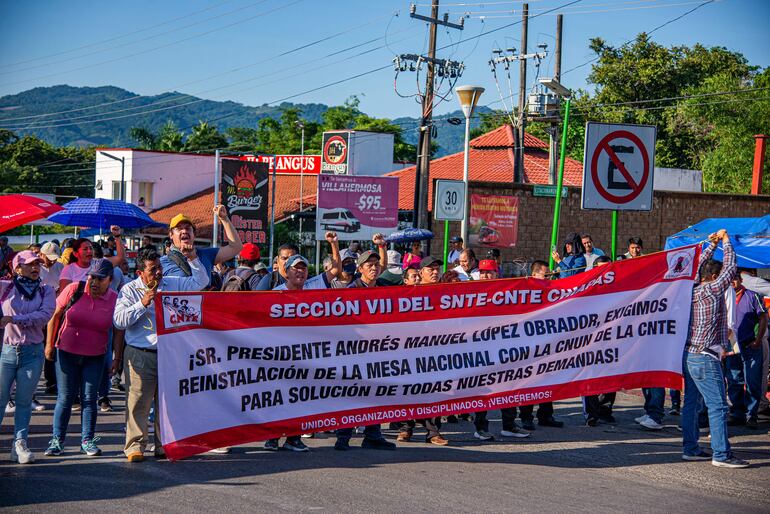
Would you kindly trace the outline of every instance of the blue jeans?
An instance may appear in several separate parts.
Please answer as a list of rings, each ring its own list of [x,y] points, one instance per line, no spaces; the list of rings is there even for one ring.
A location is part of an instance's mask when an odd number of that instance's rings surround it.
[[[11,389],[14,382],[16,383],[14,427],[15,439],[27,439],[29,425],[31,417],[31,401],[39,381],[43,366],[44,358],[44,343],[24,345],[3,345],[0,360],[0,411],[4,417],[6,406],[11,396]]]
[[[646,414],[656,422],[661,424],[664,416],[665,388],[641,388],[645,399],[644,408]]]
[[[713,454],[712,459],[716,461],[724,461],[732,457],[727,430],[727,415],[728,411],[721,363],[713,357],[701,354],[695,354],[685,351],[683,358],[683,371],[685,386],[682,414],[683,452],[688,455],[696,455],[700,450],[698,443],[699,434],[697,404],[701,396],[708,410],[709,422]]]
[[[104,357],[104,367],[98,391],[98,399],[108,398],[111,383],[110,378],[110,374],[112,363],[112,358],[113,354],[112,349],[112,343],[113,329],[110,327],[108,334],[108,339],[106,353]]]
[[[81,440],[93,439],[95,430],[97,413],[96,405],[98,388],[102,373],[104,362],[104,355],[92,356],[82,356],[58,349],[56,361],[58,391],[57,400],[54,412],[53,435],[59,438],[60,442],[64,442],[71,414],[72,405],[75,398],[82,389],[81,408]]]
[[[365,427],[364,432],[364,438],[374,440],[381,440],[385,438],[382,435],[380,425],[371,425]],[[352,437],[353,433],[353,428],[337,429],[336,434],[338,440],[343,440],[348,441]]]
[[[730,410],[731,416],[742,419],[756,418],[762,394],[762,366],[763,356],[761,347],[754,349],[745,344],[740,344],[741,354],[729,356],[725,360],[725,369],[728,385],[727,390],[732,406]]]

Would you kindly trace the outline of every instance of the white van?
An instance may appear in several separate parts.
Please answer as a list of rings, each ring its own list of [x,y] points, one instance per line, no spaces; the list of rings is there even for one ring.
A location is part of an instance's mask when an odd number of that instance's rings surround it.
[[[345,208],[335,208],[323,212],[321,219],[320,226],[322,230],[333,230],[347,233],[350,232],[358,232],[361,228],[361,223],[351,212],[351,211]]]

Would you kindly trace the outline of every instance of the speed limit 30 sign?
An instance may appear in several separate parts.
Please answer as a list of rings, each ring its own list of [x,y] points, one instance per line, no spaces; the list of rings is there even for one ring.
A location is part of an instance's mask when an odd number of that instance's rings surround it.
[[[656,127],[644,125],[628,125],[597,123],[589,122],[586,128],[582,198],[582,209],[626,210],[647,211],[652,209],[653,189],[654,157],[656,138]]]
[[[464,218],[466,201],[465,196],[464,181],[438,179],[435,183],[434,200],[434,219],[445,221],[460,221]]]

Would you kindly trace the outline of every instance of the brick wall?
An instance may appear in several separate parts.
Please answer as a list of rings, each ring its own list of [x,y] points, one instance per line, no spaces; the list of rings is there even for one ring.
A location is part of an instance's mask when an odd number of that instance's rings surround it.
[[[653,209],[649,212],[618,212],[618,253],[625,253],[628,238],[636,236],[643,238],[645,252],[662,250],[667,237],[705,218],[722,217],[755,217],[770,214],[770,196],[698,193],[665,192],[655,191]],[[554,203],[554,197],[533,197],[533,186],[528,184],[506,185],[495,183],[470,182],[470,193],[481,194],[510,195],[519,197],[518,243],[516,248],[502,250],[503,261],[518,260],[548,259],[549,252]],[[562,200],[559,230],[560,247],[563,238],[573,231],[591,234],[596,246],[609,253],[611,234],[611,211],[590,211],[581,209],[581,188],[569,188],[569,197]],[[432,243],[431,254],[436,255],[443,254],[444,222],[433,221],[433,230],[436,235]],[[460,233],[460,222],[450,222],[450,236]],[[486,253],[485,249],[473,248],[480,258]]]

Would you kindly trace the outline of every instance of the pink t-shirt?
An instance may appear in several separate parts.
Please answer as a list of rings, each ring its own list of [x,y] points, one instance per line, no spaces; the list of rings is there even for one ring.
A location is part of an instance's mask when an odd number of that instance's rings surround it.
[[[81,267],[76,263],[70,263],[63,268],[59,277],[59,280],[68,280],[75,283],[87,280],[88,274],[90,267]],[[59,293],[61,296],[61,291]]]
[[[67,311],[57,347],[67,352],[79,355],[92,356],[105,354],[108,340],[108,332],[113,324],[113,314],[117,299],[117,293],[110,288],[101,298],[92,298],[87,287],[83,294],[73,306]],[[78,281],[66,286],[59,295],[56,302],[57,308],[64,308],[77,289]]]

